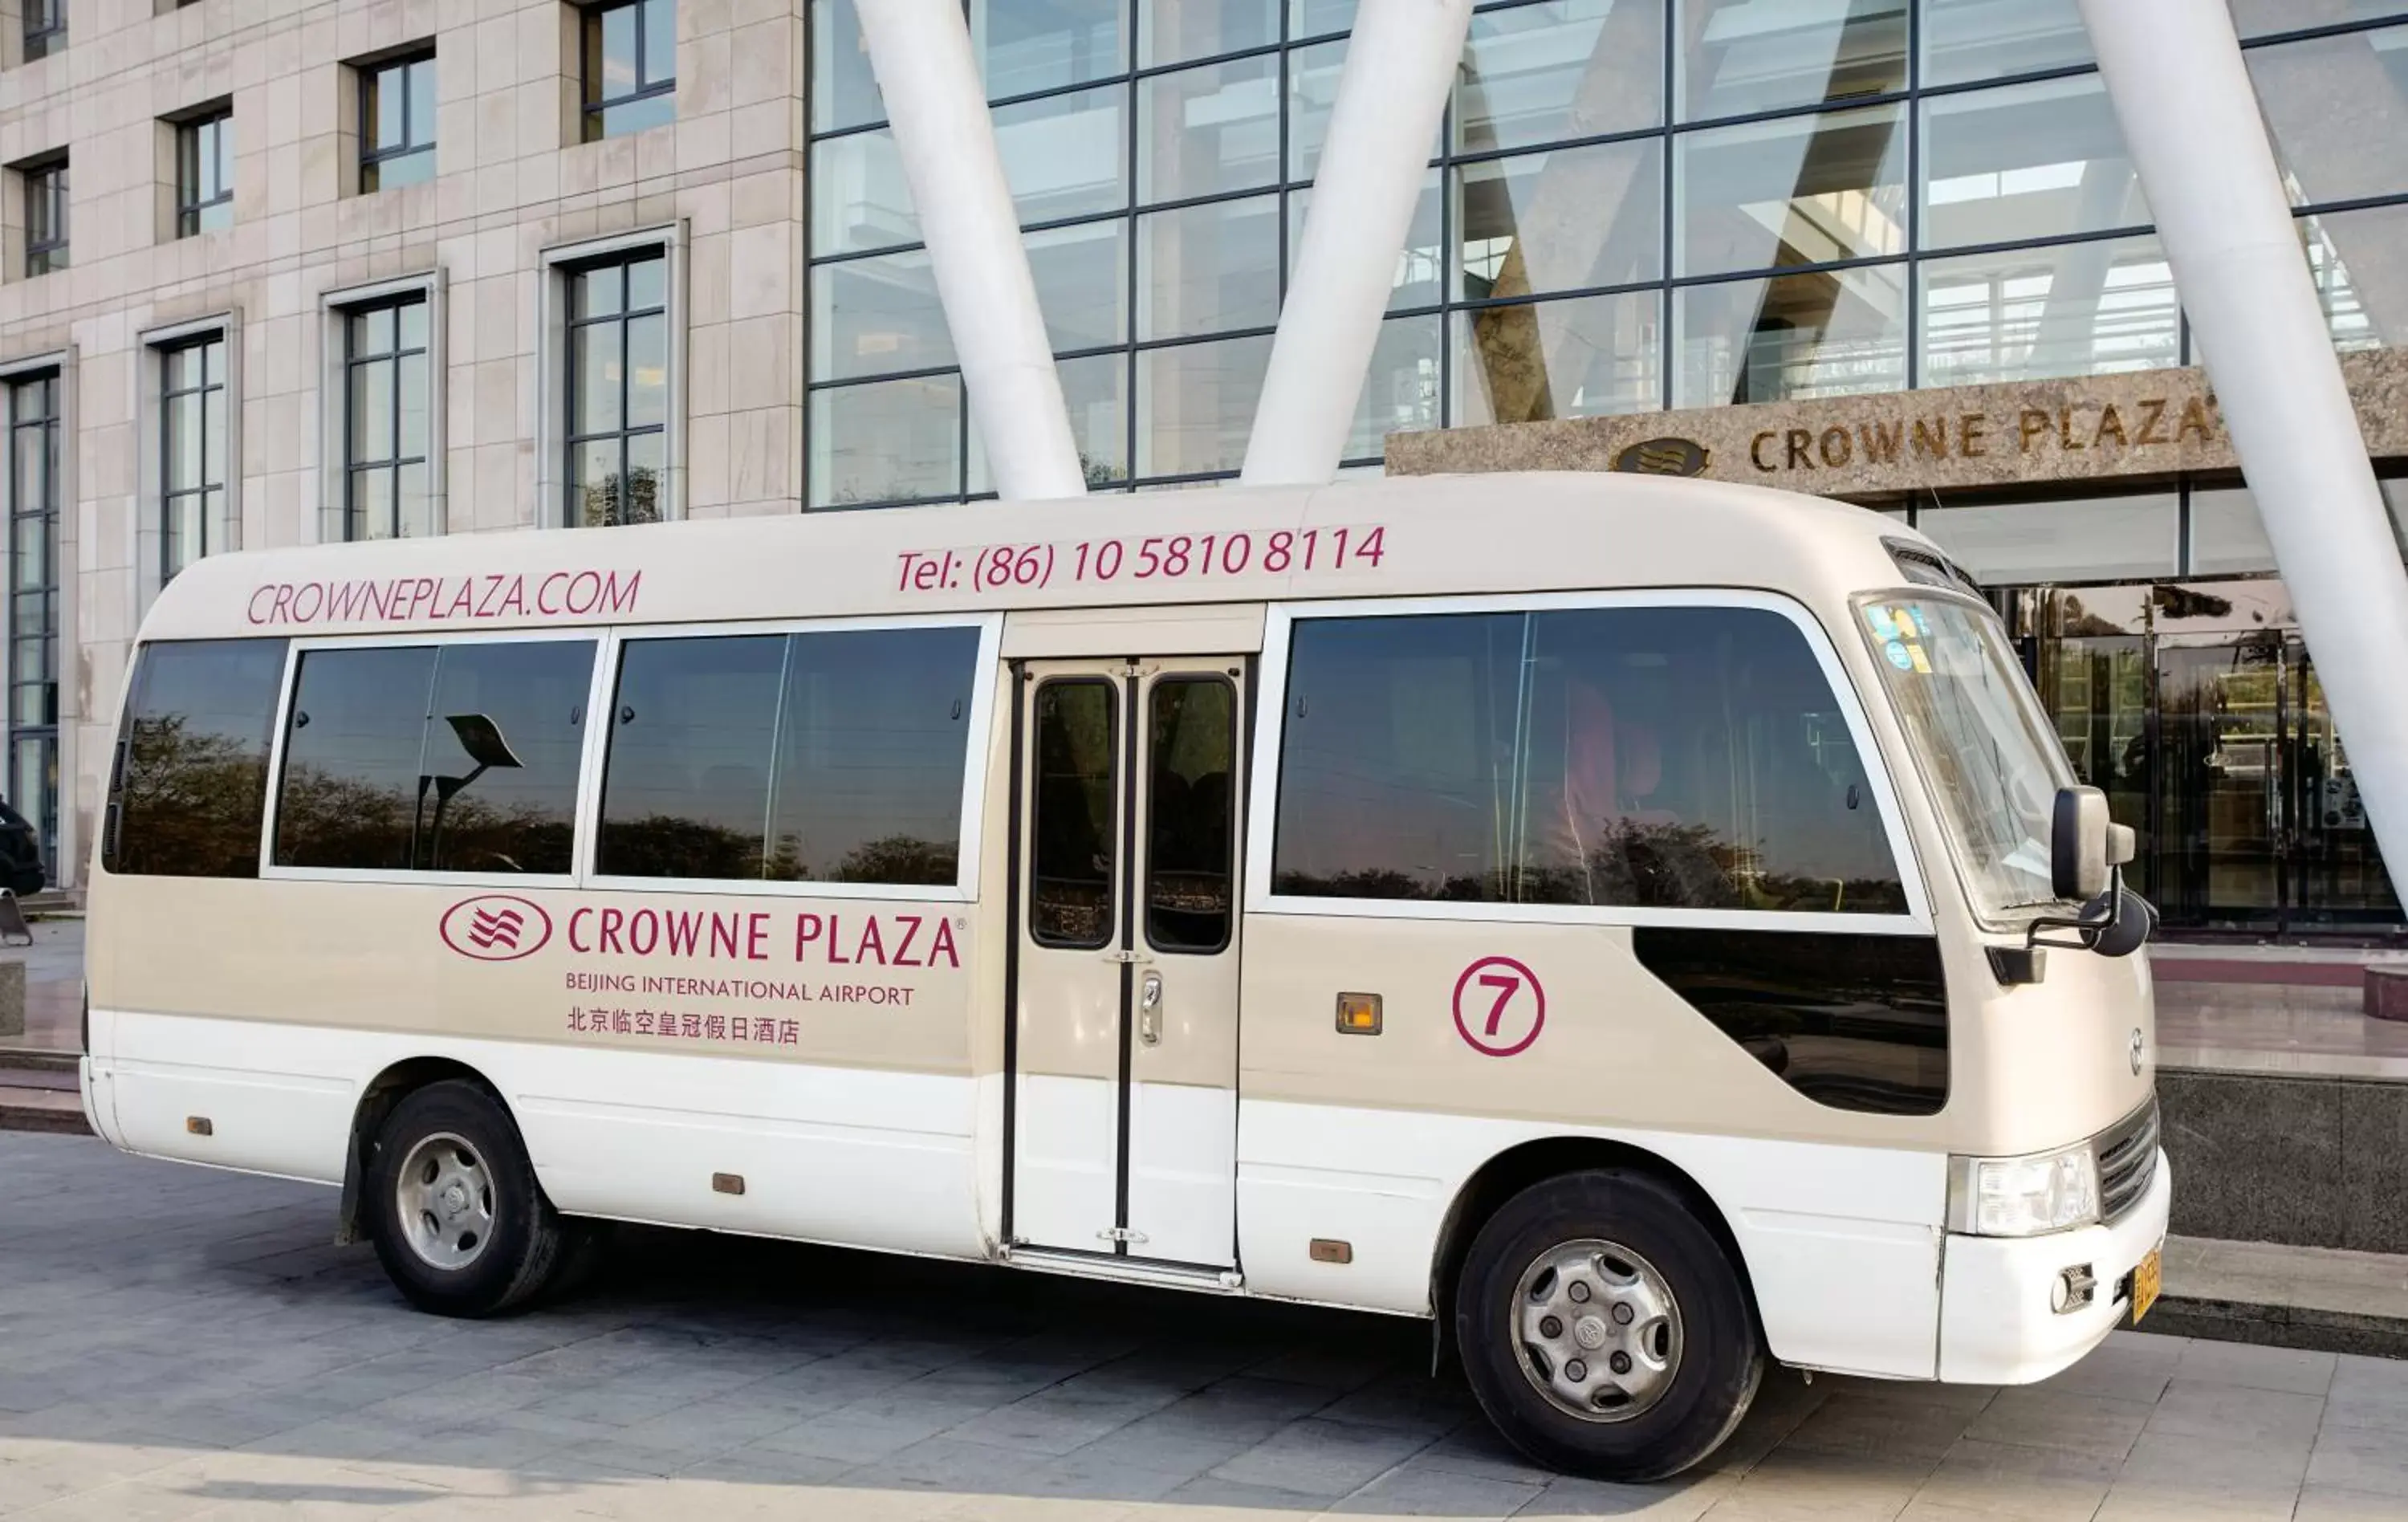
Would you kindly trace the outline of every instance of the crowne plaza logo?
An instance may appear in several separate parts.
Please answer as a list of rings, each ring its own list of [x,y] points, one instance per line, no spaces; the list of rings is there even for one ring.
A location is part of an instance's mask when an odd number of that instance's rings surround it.
[[[533,955],[550,941],[553,925],[548,912],[533,901],[512,895],[481,895],[454,903],[444,913],[438,925],[438,934],[449,948],[462,955],[484,961],[510,961]]]

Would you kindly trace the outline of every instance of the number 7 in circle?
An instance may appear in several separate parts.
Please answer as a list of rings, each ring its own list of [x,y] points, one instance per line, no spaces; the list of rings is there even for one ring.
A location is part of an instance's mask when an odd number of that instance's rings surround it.
[[[1522,981],[1519,977],[1506,974],[1490,973],[1482,975],[1476,980],[1482,986],[1499,990],[1486,1020],[1484,1034],[1492,1038],[1497,1035],[1505,1010],[1521,986]]]

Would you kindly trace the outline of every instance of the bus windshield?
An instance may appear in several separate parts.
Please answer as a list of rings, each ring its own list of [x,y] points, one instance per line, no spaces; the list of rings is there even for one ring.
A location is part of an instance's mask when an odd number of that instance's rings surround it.
[[[2056,903],[2050,863],[2051,819],[2056,790],[2072,780],[2061,749],[2043,725],[2023,672],[2005,651],[2003,633],[1985,610],[1949,599],[1890,596],[1860,600],[1860,620],[1948,831],[1977,914],[1987,920]]]

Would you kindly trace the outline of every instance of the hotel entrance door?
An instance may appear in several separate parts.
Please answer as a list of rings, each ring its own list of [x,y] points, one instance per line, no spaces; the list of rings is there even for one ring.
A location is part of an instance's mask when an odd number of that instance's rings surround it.
[[[2001,596],[2078,774],[2108,794],[2113,815],[2140,833],[2133,877],[2171,926],[2279,933],[2399,928],[2402,913],[2368,826],[2321,688],[2280,582],[2266,581],[2009,592]]]

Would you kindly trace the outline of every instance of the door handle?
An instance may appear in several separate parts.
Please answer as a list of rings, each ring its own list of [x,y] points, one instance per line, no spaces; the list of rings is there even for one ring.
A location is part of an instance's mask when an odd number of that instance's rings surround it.
[[[1157,1045],[1161,1039],[1163,984],[1160,972],[1150,970],[1143,975],[1140,999],[1138,1031],[1140,1041],[1149,1046]]]

